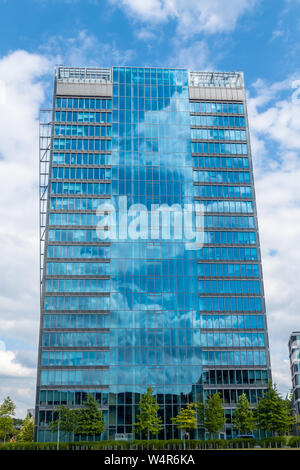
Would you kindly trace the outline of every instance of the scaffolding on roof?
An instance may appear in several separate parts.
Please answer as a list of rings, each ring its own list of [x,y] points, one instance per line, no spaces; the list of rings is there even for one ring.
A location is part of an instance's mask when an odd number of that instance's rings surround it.
[[[189,86],[194,87],[232,88],[244,88],[244,80],[242,72],[207,72],[189,71]]]
[[[75,83],[112,83],[112,72],[111,68],[84,68],[80,67],[78,68],[72,67],[58,66],[56,69],[56,80],[60,82]]]

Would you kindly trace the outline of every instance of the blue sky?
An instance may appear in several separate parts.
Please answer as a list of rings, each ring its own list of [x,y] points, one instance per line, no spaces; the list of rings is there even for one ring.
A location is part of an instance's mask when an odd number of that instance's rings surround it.
[[[173,14],[162,13],[160,19],[150,12],[142,12],[133,6],[147,1],[71,0],[0,0],[1,15],[0,20],[1,41],[0,46],[0,54],[5,55],[12,50],[21,49],[36,53],[50,48],[55,41],[60,51],[66,50],[65,40],[77,40],[79,31],[85,31],[89,37],[97,39],[99,45],[108,44],[114,46],[126,58],[130,50],[129,64],[162,66],[172,61],[172,56],[177,55],[178,49],[190,48],[198,41],[205,41],[209,51],[209,65],[213,64],[215,68],[223,70],[244,70],[247,83],[252,83],[258,77],[280,82],[288,74],[294,73],[299,61],[299,23],[300,3],[295,0],[286,1],[279,0],[228,2],[228,10],[232,2],[233,8],[239,3],[245,6],[245,10],[237,18],[227,17],[224,12],[224,25],[217,21],[215,27],[207,32],[204,26],[199,32],[195,25],[188,23],[186,30],[187,38],[182,33],[186,25]],[[180,4],[199,4],[206,2],[189,0],[185,2],[175,1],[169,3]],[[163,0],[148,0],[150,5],[165,4]],[[85,57],[89,63],[95,63],[91,50],[89,55]],[[110,65],[110,58],[108,54],[105,65]],[[203,59],[195,57],[195,64]],[[197,14],[192,23],[198,23]],[[225,5],[219,2],[223,10]]]
[[[18,416],[24,416],[27,408],[33,407],[39,319],[38,173],[38,109],[51,106],[53,71],[55,64],[78,66],[140,65],[185,67],[196,70],[244,70],[248,96],[248,107],[252,144],[270,340],[270,348],[274,381],[284,395],[291,388],[287,344],[290,332],[299,328],[300,299],[298,283],[300,276],[300,251],[298,246],[300,235],[300,99],[297,91],[300,87],[299,55],[300,49],[300,0],[179,0],[0,0],[0,306],[0,402],[8,394],[16,401]]]

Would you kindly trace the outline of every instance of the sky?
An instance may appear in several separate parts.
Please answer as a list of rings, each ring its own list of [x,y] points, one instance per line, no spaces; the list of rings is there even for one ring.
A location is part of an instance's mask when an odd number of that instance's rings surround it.
[[[55,65],[109,67],[113,65],[185,67],[191,70],[244,71],[246,84],[263,267],[273,380],[284,397],[291,387],[287,342],[291,331],[300,330],[300,251],[299,246],[300,232],[300,0],[190,0],[0,0],[0,403],[8,394],[16,402],[18,417],[24,418],[27,408],[34,408],[39,318],[39,294],[38,171],[39,167],[38,136],[39,109],[50,109],[52,101],[53,73]]]

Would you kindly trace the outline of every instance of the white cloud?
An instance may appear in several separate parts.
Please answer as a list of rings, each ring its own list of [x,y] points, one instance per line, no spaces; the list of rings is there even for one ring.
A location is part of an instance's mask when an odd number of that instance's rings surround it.
[[[26,367],[15,361],[15,355],[13,351],[0,350],[0,378],[3,379],[12,377],[16,378],[17,377],[31,377],[35,376],[36,372],[35,368],[29,369],[31,368]]]
[[[33,377],[6,377],[5,380],[1,379],[0,402],[1,404],[7,396],[11,397],[16,406],[16,417],[19,418],[24,419],[26,415],[28,408],[34,408],[35,388],[36,379],[34,375]]]
[[[300,144],[299,134],[300,124],[300,103],[293,99],[293,95],[295,91],[293,87],[294,80],[288,79],[281,82],[278,82],[270,86],[262,80],[258,80],[254,86],[257,94],[250,102],[249,108],[252,120],[252,126],[256,133],[264,138],[272,139],[280,144],[282,150],[300,150]],[[287,91],[289,96],[280,99],[280,94]],[[260,109],[265,106],[267,109]]]
[[[0,355],[0,397],[9,394],[13,399],[19,395],[18,384],[24,388],[24,381],[33,384],[35,372],[33,365],[29,367],[23,365],[22,355],[17,354],[18,348],[33,348],[36,356],[37,346],[39,314],[39,270],[38,201],[38,115],[47,87],[42,81],[43,77],[50,69],[49,59],[37,54],[30,54],[20,49],[0,59],[0,79],[5,85],[5,99],[0,106],[0,221],[0,319],[0,338],[2,346],[4,337],[14,349],[6,351],[1,346]],[[20,410],[25,411],[20,398],[18,405]],[[31,407],[34,400],[34,388],[31,392]]]
[[[16,405],[16,416],[22,418],[26,416],[27,409],[33,406],[34,389],[36,377],[36,366],[35,362],[23,365],[19,359],[18,354],[5,348],[5,343],[0,340],[0,381],[1,385],[0,390],[0,404],[8,396],[10,396]],[[25,350],[21,354],[26,355]]]
[[[111,3],[123,8],[125,12],[137,19],[146,22],[157,24],[173,20],[177,22],[177,30],[180,35],[184,37],[190,37],[194,34],[202,32],[209,33],[213,33],[228,32],[234,30],[240,17],[247,12],[251,11],[259,2],[259,0],[228,0],[224,6],[224,0],[146,0],[110,0]]]
[[[215,66],[213,65],[210,57],[210,53],[209,48],[205,40],[200,41],[196,41],[191,45],[186,47],[182,46],[174,47],[174,54],[170,57],[169,62],[170,66],[186,68],[190,70],[214,70]]]
[[[157,40],[156,35],[151,29],[145,28],[140,28],[140,29],[135,31],[135,34],[138,39],[148,42],[149,41]]]
[[[285,394],[291,386],[287,345],[290,333],[294,330],[299,328],[299,319],[300,301],[298,280],[300,276],[300,252],[299,248],[300,230],[300,117],[300,105],[292,102],[292,78],[270,85],[260,80],[254,84],[255,95],[250,97],[248,106],[253,150],[259,224],[262,253],[266,300],[270,341],[273,376],[274,380]]]
[[[272,41],[284,36],[284,31],[277,29],[275,30],[273,30],[272,33],[270,40],[271,43]]]
[[[128,65],[135,55],[135,51],[132,49],[121,50],[112,42],[100,42],[96,36],[87,32],[86,30],[80,30],[77,35],[70,37],[64,37],[59,35],[50,37],[46,44],[43,44],[40,49],[42,53],[55,57],[55,63],[78,67],[100,67],[111,66],[115,64],[124,65]]]
[[[38,181],[39,177],[38,125],[39,111],[43,105],[46,96],[51,98],[53,78],[53,67],[55,63],[65,63],[78,66],[83,65],[102,66],[111,65],[111,62],[123,63],[130,59],[132,52],[127,50],[122,53],[113,45],[102,44],[93,36],[82,31],[72,38],[57,37],[50,39],[47,46],[41,47],[39,54],[32,54],[22,50],[15,51],[0,59],[0,81],[1,85],[0,104],[0,273],[0,353],[3,353],[0,359],[0,402],[8,394],[17,402],[17,413],[21,418],[29,407],[33,407],[35,396],[35,376],[30,375],[34,369],[37,357],[39,318],[39,235],[38,231],[39,209],[38,203],[39,197]],[[4,351],[4,340],[8,346],[9,351]]]

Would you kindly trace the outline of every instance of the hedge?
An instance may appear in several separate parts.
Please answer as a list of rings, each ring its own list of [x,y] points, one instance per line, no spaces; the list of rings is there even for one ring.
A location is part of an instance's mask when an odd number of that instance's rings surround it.
[[[117,441],[111,440],[90,442],[92,441],[74,442],[67,443],[65,442],[60,442],[59,447],[60,450],[128,450],[183,450],[185,445],[186,450],[193,449],[227,449],[250,448],[258,447],[265,448],[279,448],[288,446],[295,448],[300,447],[300,437],[274,437],[272,438],[266,438],[259,441],[254,439],[239,439],[225,440],[221,439],[201,440],[190,440],[183,441],[178,439],[168,440],[135,440],[131,442],[125,441]],[[24,442],[19,442],[15,443],[0,443],[0,450],[57,450],[57,442],[46,443]]]
[[[185,445],[185,449],[213,449],[236,448],[243,448],[252,447],[256,444],[256,440],[242,439],[234,439],[230,441],[219,439],[202,441],[204,440],[190,440],[183,441],[178,439],[168,440],[156,440],[135,440],[131,442],[125,441],[101,441],[93,442],[89,441],[83,442],[72,442],[68,443],[64,442],[60,442],[59,447],[60,450],[125,450],[129,449],[136,450],[183,450]],[[57,442],[46,443],[24,442],[19,442],[15,443],[0,443],[0,450],[57,450]]]
[[[300,448],[300,438],[299,436],[297,437],[293,437],[289,438],[288,442],[288,446],[292,447],[293,448]]]
[[[285,436],[280,436],[278,437],[265,438],[260,441],[260,443],[261,447],[266,448],[279,448],[286,447],[287,445],[287,437]]]

